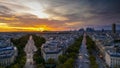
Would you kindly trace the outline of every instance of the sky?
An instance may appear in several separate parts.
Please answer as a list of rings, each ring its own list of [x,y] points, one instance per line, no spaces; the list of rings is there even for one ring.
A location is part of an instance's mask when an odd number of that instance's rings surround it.
[[[0,32],[15,31],[57,31],[72,30],[89,27],[101,28],[106,26],[110,26],[112,23],[116,23],[119,24],[120,16],[120,0],[0,0]]]

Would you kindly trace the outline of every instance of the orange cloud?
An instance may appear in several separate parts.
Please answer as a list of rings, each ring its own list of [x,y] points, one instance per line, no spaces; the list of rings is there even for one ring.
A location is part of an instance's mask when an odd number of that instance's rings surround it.
[[[1,15],[0,20],[12,21],[19,20],[19,19],[13,16],[11,17],[2,17]]]

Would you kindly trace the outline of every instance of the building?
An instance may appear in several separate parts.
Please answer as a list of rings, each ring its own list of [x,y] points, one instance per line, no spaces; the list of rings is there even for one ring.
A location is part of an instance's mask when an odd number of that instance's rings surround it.
[[[116,33],[116,24],[112,24],[112,33]]]
[[[7,66],[14,62],[15,59],[17,55],[17,48],[13,46],[0,46],[0,66]]]
[[[55,41],[51,40],[53,41],[48,41],[44,44],[42,45],[41,49],[42,55],[45,61],[46,61],[51,58],[55,60],[56,62],[58,59],[59,55],[62,55],[62,48],[57,41]]]
[[[120,66],[120,52],[117,52],[113,50],[113,52],[110,48],[110,50],[107,50],[105,56],[105,61],[107,65],[111,68],[119,68]]]
[[[67,32],[50,33],[44,34],[43,36],[46,40],[47,42],[46,43],[42,45],[41,49],[41,53],[45,61],[46,61],[51,58],[57,61],[59,56],[60,55],[64,54],[69,46],[74,43],[74,40],[79,37],[79,36],[83,34],[84,33],[77,31],[79,32],[72,31],[70,32],[65,33]]]
[[[94,28],[86,28],[86,31],[89,32],[94,32],[95,31]]]
[[[14,60],[15,60],[18,53],[17,48],[13,46],[13,45],[10,41],[10,40],[0,36],[0,66],[7,66],[14,62]]]

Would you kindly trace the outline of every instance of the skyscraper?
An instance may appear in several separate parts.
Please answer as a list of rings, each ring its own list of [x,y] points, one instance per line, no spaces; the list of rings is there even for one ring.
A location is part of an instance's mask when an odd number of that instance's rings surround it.
[[[112,25],[112,33],[116,33],[116,24],[114,22]]]

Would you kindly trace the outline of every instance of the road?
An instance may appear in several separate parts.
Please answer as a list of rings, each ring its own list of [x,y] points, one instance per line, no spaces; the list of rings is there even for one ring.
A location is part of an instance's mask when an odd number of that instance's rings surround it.
[[[96,52],[92,53],[95,55],[97,63],[98,63],[99,67],[100,68],[108,68],[107,64],[104,62],[106,61],[104,61],[100,58]]]
[[[89,68],[89,64],[88,53],[86,47],[86,34],[84,34],[81,46],[79,50],[78,60],[77,58],[76,63],[76,67],[74,68]]]
[[[98,54],[99,51],[98,50],[94,50],[93,53],[93,54],[96,58],[96,62],[97,62],[99,67],[97,68],[108,68],[108,67],[104,60],[100,58],[100,56]]]
[[[24,49],[24,50],[26,54],[26,63],[24,67],[25,68],[35,68],[34,62],[33,59],[34,52],[38,50],[37,49],[35,45],[34,44],[34,40],[33,42],[32,36],[30,36],[28,41]]]

